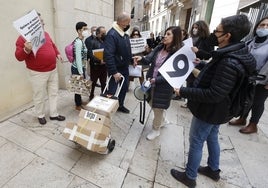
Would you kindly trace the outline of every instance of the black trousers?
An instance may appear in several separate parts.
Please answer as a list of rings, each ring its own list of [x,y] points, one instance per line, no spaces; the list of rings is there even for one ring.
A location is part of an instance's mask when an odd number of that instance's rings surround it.
[[[77,94],[75,94],[74,97],[75,105],[77,106],[81,106],[82,104],[82,99],[81,95]],[[80,75],[77,69],[78,68],[76,68],[72,66],[71,67],[71,73],[74,75]],[[85,68],[83,68],[83,74],[84,78],[86,78],[85,75]]]

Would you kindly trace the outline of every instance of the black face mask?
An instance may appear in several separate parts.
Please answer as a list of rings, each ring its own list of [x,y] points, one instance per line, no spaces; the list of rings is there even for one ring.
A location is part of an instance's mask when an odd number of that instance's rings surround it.
[[[126,28],[123,29],[124,33],[125,32],[130,28],[130,25],[127,25]]]
[[[210,46],[218,46],[219,45],[217,36],[213,33],[211,33],[207,39]]]
[[[105,35],[101,35],[101,39],[103,42],[105,38],[107,36]]]

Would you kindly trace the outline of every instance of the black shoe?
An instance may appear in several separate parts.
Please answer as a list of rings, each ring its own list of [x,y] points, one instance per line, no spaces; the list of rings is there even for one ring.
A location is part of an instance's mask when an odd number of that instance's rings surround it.
[[[119,107],[117,111],[119,111],[125,113],[130,113],[130,111],[126,108],[124,106],[120,106],[122,107]]]
[[[196,185],[196,181],[191,179],[187,177],[185,172],[181,172],[174,169],[171,169],[171,175],[177,180],[190,188],[194,188]]]
[[[42,125],[46,124],[47,122],[45,118],[46,117],[41,117],[43,118],[38,118],[39,123]]]
[[[198,169],[198,171],[199,173],[208,177],[215,181],[218,181],[220,179],[220,175],[219,175],[221,171],[220,169],[219,169],[215,171],[214,171],[208,166],[204,167],[200,166]]]
[[[173,98],[172,96],[172,100],[182,100],[182,97],[178,96],[174,96]]]
[[[65,119],[65,117],[60,115],[59,115],[55,117],[50,117],[50,121],[51,120],[64,121]]]

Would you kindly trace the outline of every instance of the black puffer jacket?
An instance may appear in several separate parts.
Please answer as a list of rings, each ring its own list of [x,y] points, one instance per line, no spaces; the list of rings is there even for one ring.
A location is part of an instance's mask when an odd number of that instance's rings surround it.
[[[174,89],[173,88],[165,79],[162,75],[158,72],[157,78],[156,78],[154,87],[152,87],[152,99],[152,107],[154,108],[167,109],[170,105],[170,103]],[[162,45],[158,45],[150,54],[149,53],[146,57],[142,58],[141,63],[147,65],[151,64],[147,73],[146,78],[146,79],[151,78],[153,77],[153,73],[157,56],[164,46],[161,44]],[[166,62],[166,60],[174,53],[169,53],[162,65]]]
[[[217,50],[212,53],[212,60],[204,67],[195,81],[193,88],[186,88],[182,87],[180,90],[180,95],[183,97],[188,98],[189,102],[188,101],[189,108],[195,117],[206,122],[213,124],[220,124],[228,122],[232,118],[229,113],[229,109],[231,105],[231,97],[234,90],[246,69],[250,73],[254,72],[256,67],[256,63],[254,58],[248,51],[248,49],[244,43],[236,43]]]

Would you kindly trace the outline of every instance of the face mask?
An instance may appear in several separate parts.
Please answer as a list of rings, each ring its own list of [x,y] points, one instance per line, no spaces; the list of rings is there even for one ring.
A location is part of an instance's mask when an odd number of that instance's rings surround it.
[[[101,39],[103,42],[105,38],[107,36],[105,35],[101,35]]]
[[[85,29],[82,33],[82,35],[85,39],[86,38],[89,36],[89,32],[86,30]]]
[[[93,31],[92,34],[94,36],[96,36],[96,31]]]
[[[193,34],[196,35],[197,35],[198,31],[198,29],[194,28],[192,31]]]
[[[211,33],[207,39],[210,46],[218,46],[219,45],[217,36],[213,33]]]
[[[262,28],[260,28],[256,30],[256,33],[258,37],[263,37],[268,36],[268,29]]]
[[[130,28],[130,25],[127,25],[126,28],[123,29],[124,33],[125,32]]]

